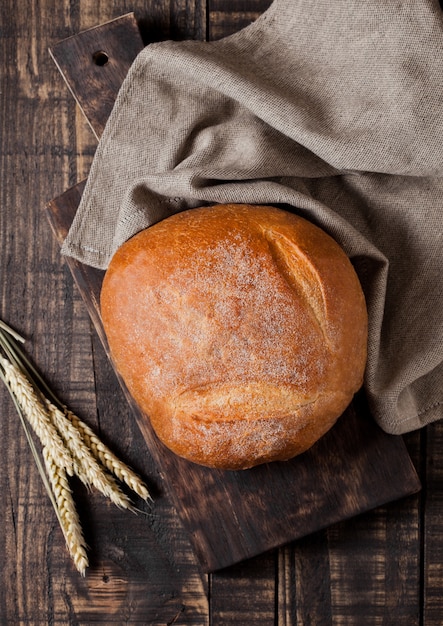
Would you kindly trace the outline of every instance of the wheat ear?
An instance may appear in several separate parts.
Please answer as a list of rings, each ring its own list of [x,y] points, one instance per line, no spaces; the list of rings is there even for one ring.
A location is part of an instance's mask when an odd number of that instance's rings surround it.
[[[55,509],[58,517],[59,523],[64,535],[69,552],[78,571],[79,571],[83,577],[88,566],[88,561],[85,542],[70,488],[68,482],[65,469],[60,467],[53,457],[51,451],[45,445],[42,450],[42,454],[50,484],[53,492],[56,505]]]
[[[61,433],[66,445],[70,452],[73,458],[74,471],[82,482],[87,486],[93,486],[105,496],[110,498],[112,502],[121,508],[131,509],[133,508],[129,499],[121,490],[113,479],[97,461],[89,450],[80,433],[66,417],[65,413],[52,403],[46,399],[46,404],[48,412],[57,430]]]
[[[71,411],[65,407],[65,415],[82,436],[87,446],[101,463],[106,468],[140,497],[146,501],[152,499],[146,486],[137,474],[110,451],[106,445],[97,437],[90,427],[81,420]]]
[[[69,475],[73,475],[73,464],[72,457],[66,449],[60,436],[51,421],[44,405],[40,397],[19,367],[0,355],[0,364],[3,369],[5,383],[7,384],[17,400],[26,418],[43,445],[48,448],[59,466],[64,467]]]
[[[0,320],[0,346],[7,358],[0,353],[0,378],[5,384],[14,402],[39,471],[65,537],[69,551],[78,570],[84,575],[88,562],[85,543],[67,477],[76,474],[88,487],[93,486],[119,507],[134,510],[128,497],[120,489],[111,474],[130,487],[133,491],[146,500],[151,499],[147,488],[138,476],[112,453],[99,439],[89,427],[63,405],[59,401],[22,350],[12,340],[23,343],[25,339]],[[32,438],[28,423],[40,440],[45,469]]]

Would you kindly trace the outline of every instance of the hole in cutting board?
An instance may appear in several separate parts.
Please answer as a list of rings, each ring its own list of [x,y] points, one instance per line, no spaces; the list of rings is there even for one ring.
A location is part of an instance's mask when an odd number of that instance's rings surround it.
[[[100,50],[93,53],[92,58],[94,63],[98,66],[103,66],[107,64],[109,60],[109,57],[107,53],[101,50]]]

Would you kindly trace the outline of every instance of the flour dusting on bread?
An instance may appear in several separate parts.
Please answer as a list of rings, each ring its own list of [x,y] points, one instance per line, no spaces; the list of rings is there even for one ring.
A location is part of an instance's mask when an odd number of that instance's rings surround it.
[[[361,384],[366,358],[367,319],[363,294],[351,264],[337,244],[321,230],[300,217],[276,208],[241,205],[223,205],[186,211],[171,217],[134,236],[116,253],[105,276],[101,299],[103,321],[113,358],[128,387],[162,441],[176,453],[200,464],[228,469],[244,468],[268,461],[287,459],[306,450],[332,426]]]

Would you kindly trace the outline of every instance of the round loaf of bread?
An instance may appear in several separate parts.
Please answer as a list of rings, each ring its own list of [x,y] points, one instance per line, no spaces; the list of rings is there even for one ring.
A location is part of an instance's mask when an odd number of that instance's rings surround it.
[[[272,207],[243,205],[219,205],[180,212],[135,235],[118,249],[106,272],[101,294],[102,319],[115,366],[160,440],[176,454],[198,464],[220,469],[244,469],[267,462],[289,459],[307,450],[332,427],[362,383],[366,360],[367,316],[363,293],[352,264],[337,243],[318,227],[293,213]]]

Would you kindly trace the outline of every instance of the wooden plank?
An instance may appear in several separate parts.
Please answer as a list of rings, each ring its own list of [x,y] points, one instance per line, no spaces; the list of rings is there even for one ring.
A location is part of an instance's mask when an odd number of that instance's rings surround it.
[[[281,626],[289,624],[313,624],[320,626],[334,624],[360,625],[393,624],[400,626],[419,626],[420,622],[421,555],[420,550],[420,497],[418,493],[414,498],[407,498],[387,505],[309,536],[280,550],[277,587],[278,595],[276,622]],[[420,461],[420,433],[413,433],[407,437],[409,449],[417,465]]]
[[[175,456],[158,441],[147,420],[140,412],[120,380],[151,453],[164,473],[176,505],[188,530],[199,560],[206,571],[216,570],[281,545],[318,529],[419,489],[419,483],[401,438],[390,437],[381,432],[366,414],[362,400],[352,405],[332,431],[309,452],[287,463],[275,463],[243,472],[221,472],[197,466]],[[106,349],[106,340],[100,319],[99,300],[102,273],[68,258],[69,265],[101,340]],[[79,202],[82,187],[76,187],[50,203],[48,209],[52,226],[59,241],[63,240]],[[67,78],[81,90],[81,81],[73,81],[69,75],[83,72],[83,67],[70,64]],[[105,35],[107,24],[100,27],[100,38]],[[61,43],[58,49],[58,59],[63,56]],[[78,101],[90,97],[77,95]],[[94,118],[89,120],[92,126],[96,124]],[[77,55],[81,60],[89,55]],[[371,455],[367,453],[369,440]],[[88,49],[92,45],[88,37]],[[132,36],[132,28],[127,35]]]
[[[65,189],[78,180],[79,164],[83,157],[76,135],[76,106],[48,52],[48,44],[79,30],[79,2],[47,0],[37,3],[5,0],[1,7],[0,57],[2,64],[2,87],[0,95],[0,165],[1,173],[0,198],[0,317],[15,327],[27,338],[26,350],[59,396],[96,430],[122,458],[156,483],[158,473],[99,342],[92,330],[89,314],[65,264],[61,262],[59,246],[40,207],[59,189]],[[17,415],[6,389],[0,384],[0,482],[3,498],[0,510],[0,624],[165,624],[207,626],[207,588],[170,499],[158,493],[154,511],[137,515],[116,508],[94,491],[89,493],[75,481],[71,482],[89,547],[91,563],[84,579],[79,576],[68,554],[61,531],[34,462]],[[126,11],[124,0],[101,4],[87,0],[81,2],[81,12],[100,4],[107,19]],[[150,0],[134,0],[133,5],[142,16]],[[174,3],[167,3],[166,16],[174,11]],[[108,409],[112,397],[112,417]]]
[[[208,0],[209,27],[208,32],[209,39],[216,40],[234,33],[246,27],[257,19],[271,4],[271,0],[237,0],[234,4],[225,0]]]
[[[423,514],[422,519],[424,548],[423,605],[423,623],[427,626],[440,626],[442,622],[443,610],[443,592],[442,588],[443,574],[443,487],[443,422],[438,422],[428,427],[426,434],[426,490],[423,495]]]
[[[61,19],[62,3],[48,0],[37,10],[31,10],[30,4],[4,1],[1,6],[0,58],[2,69],[0,101],[0,172],[0,316],[27,337],[26,349],[43,374],[65,398],[71,382],[76,388],[77,408],[95,407],[89,336],[83,331],[91,325],[80,298],[69,288],[73,281],[59,261],[59,249],[41,213],[40,206],[54,194],[54,185],[69,186],[71,154],[66,147],[66,129],[73,120],[72,99],[57,87],[57,72],[47,52],[48,15],[55,17],[50,30],[57,37],[67,36]],[[0,572],[0,624],[45,624],[52,599],[48,573],[57,570],[48,552],[48,544],[60,532],[14,407],[5,388],[0,384],[0,483],[3,496],[0,511],[0,553],[3,557]],[[69,564],[70,558],[63,545],[64,558]],[[69,334],[62,343],[63,326]],[[55,101],[61,116],[54,116]],[[74,579],[77,575],[73,569],[67,574]],[[72,342],[76,343],[76,353],[71,352]],[[55,85],[48,84],[53,78]]]
[[[320,626],[325,626],[333,623],[332,618],[333,614],[331,604],[331,582],[327,536],[327,531],[320,531],[300,541],[287,546],[279,551],[278,572],[278,580],[277,584],[278,592],[277,617],[276,621],[277,625],[302,624],[313,624]]]
[[[134,14],[131,13],[106,23],[106,28],[92,28],[74,35],[51,47],[50,52],[55,62],[87,120],[91,122],[92,131],[99,137],[102,133],[115,101],[116,95],[133,61],[144,45]]]
[[[210,626],[236,626],[243,624],[249,626],[275,626],[276,586],[276,552],[272,551],[266,554],[238,564],[211,576],[210,593],[211,600],[210,609]]]

